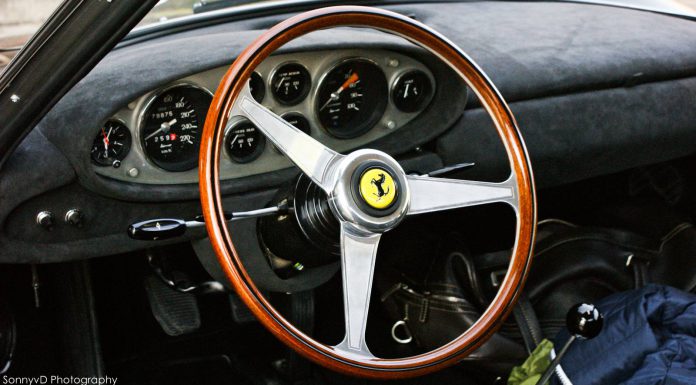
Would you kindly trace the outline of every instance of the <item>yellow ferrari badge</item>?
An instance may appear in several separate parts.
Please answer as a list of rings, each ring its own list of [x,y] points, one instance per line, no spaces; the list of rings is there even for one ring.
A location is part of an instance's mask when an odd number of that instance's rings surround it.
[[[374,167],[366,170],[361,176],[359,185],[361,198],[371,207],[377,209],[386,209],[396,200],[396,184],[391,174],[384,169]]]

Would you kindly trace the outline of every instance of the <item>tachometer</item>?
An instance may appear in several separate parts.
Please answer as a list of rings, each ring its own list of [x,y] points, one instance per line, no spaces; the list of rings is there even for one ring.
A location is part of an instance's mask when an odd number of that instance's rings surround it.
[[[149,104],[142,118],[140,132],[141,142],[149,159],[160,168],[169,171],[185,171],[197,167],[200,137],[206,117],[207,111],[212,100],[211,94],[205,90],[191,85],[179,85],[159,93]]]
[[[356,137],[363,134],[374,126],[382,116],[386,108],[388,96],[387,83],[384,73],[377,65],[370,61],[363,59],[351,59],[340,64],[330,71],[321,82],[317,96],[316,112],[319,119],[324,128],[335,137],[347,139]]]
[[[94,140],[91,151],[91,159],[96,165],[105,166],[120,167],[121,162],[126,156],[130,150],[132,138],[128,127],[121,121],[112,119],[106,122],[99,130]]]

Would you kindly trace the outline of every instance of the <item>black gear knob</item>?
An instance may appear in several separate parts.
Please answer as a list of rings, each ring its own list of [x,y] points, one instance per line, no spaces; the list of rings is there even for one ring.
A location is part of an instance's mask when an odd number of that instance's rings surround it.
[[[566,326],[571,335],[584,339],[591,339],[599,335],[603,327],[603,316],[597,307],[591,304],[580,303],[571,307],[566,316]]]
[[[603,317],[599,310],[596,306],[590,304],[580,303],[571,307],[566,316],[566,324],[570,337],[557,353],[555,357],[539,380],[535,385],[546,385],[555,371],[561,360],[567,352],[571,345],[578,339],[591,339],[600,334],[603,326]]]

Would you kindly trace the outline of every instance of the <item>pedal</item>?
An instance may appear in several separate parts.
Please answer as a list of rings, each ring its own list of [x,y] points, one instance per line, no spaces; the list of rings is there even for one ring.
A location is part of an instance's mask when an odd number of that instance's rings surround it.
[[[199,329],[201,325],[201,317],[196,296],[191,293],[183,293],[175,290],[168,286],[157,276],[151,275],[145,279],[144,285],[147,293],[152,313],[155,318],[166,334],[170,336],[178,336],[190,333]]]
[[[228,296],[231,310],[231,314],[234,321],[239,324],[244,324],[254,322],[255,318],[251,312],[248,308],[235,293],[230,293]]]

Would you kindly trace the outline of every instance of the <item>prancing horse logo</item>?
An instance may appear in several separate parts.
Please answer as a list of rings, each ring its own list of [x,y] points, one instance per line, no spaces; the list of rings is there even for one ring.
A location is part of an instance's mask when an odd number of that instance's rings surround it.
[[[388,209],[396,200],[396,196],[398,187],[391,174],[387,171],[378,167],[372,167],[365,171],[361,176],[358,182],[360,196],[365,203],[373,209],[382,210]]]
[[[383,185],[386,181],[386,177],[384,173],[380,173],[378,177],[378,179],[372,178],[370,183],[376,187],[377,191],[372,193],[374,194],[373,195],[377,196],[378,200],[389,193],[390,191],[390,187],[387,187],[386,192],[384,189]]]

